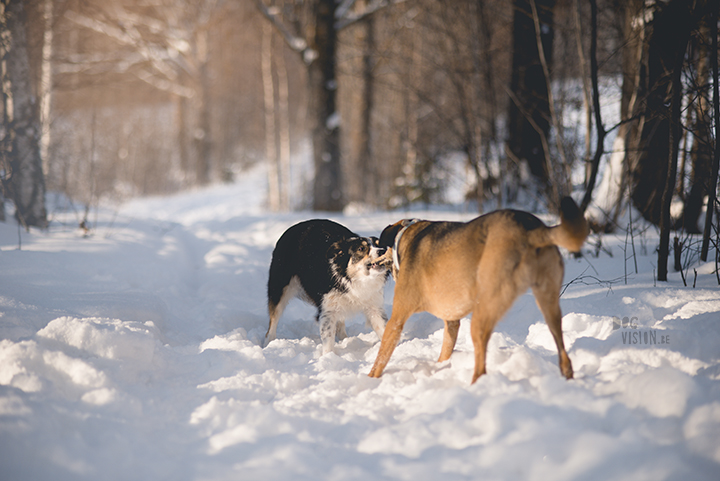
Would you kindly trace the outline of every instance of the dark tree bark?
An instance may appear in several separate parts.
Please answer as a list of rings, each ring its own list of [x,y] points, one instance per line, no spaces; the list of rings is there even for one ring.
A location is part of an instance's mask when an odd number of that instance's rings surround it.
[[[337,81],[336,66],[337,32],[335,26],[335,13],[337,6],[336,0],[318,0],[314,8],[315,33],[310,46],[317,53],[317,57],[309,66],[310,87],[315,123],[313,130],[313,143],[315,174],[313,197],[313,209],[317,211],[341,211],[344,206],[344,200],[340,156],[340,120],[336,104]]]
[[[707,261],[708,255],[713,215],[716,202],[716,197],[718,182],[718,175],[720,160],[720,145],[717,143],[720,138],[720,89],[718,82],[720,79],[720,74],[718,64],[718,11],[720,2],[716,0],[709,1],[710,11],[710,36],[712,40],[711,57],[711,66],[713,78],[713,112],[715,120],[715,144],[709,190],[708,199],[701,251],[701,261]]]
[[[662,23],[671,19],[677,35],[673,51],[674,56],[664,58],[668,61],[664,68],[669,69],[670,81],[669,89],[671,98],[669,115],[666,116],[668,132],[666,175],[661,199],[660,226],[661,233],[658,254],[658,281],[667,281],[669,249],[669,240],[671,227],[670,208],[675,187],[681,126],[682,88],[682,72],[685,54],[690,36],[692,21],[692,13],[690,5],[683,0],[675,0],[668,5],[667,14],[675,14],[671,17],[662,17]],[[661,143],[661,138],[656,140]]]
[[[710,50],[707,23],[703,22],[702,35],[693,36],[691,42],[694,59],[697,85],[699,94],[691,108],[694,110],[695,118],[694,125],[691,131],[694,138],[690,155],[691,160],[690,189],[685,198],[682,220],[682,226],[688,233],[701,233],[698,221],[704,202],[704,197],[708,195],[711,183],[711,172],[713,154],[711,129],[712,123],[709,89],[710,83]]]
[[[5,133],[7,138],[5,155],[8,160],[10,174],[6,184],[16,207],[16,217],[27,229],[31,226],[47,228],[47,215],[45,205],[45,184],[40,153],[41,124],[39,110],[31,83],[30,66],[26,29],[26,14],[23,0],[2,0],[2,37],[4,42],[6,75],[2,83],[6,122]]]
[[[581,212],[585,212],[592,199],[592,193],[594,189],[601,158],[604,152],[604,141],[606,134],[602,121],[600,105],[600,96],[598,82],[597,39],[597,16],[598,12],[596,0],[590,0],[591,8],[591,44],[590,55],[593,109],[595,116],[595,120],[597,139],[595,154],[591,163],[591,169],[588,179],[586,191],[580,207]]]
[[[543,137],[547,139],[550,128],[550,115],[547,83],[540,60],[531,7],[528,0],[514,0],[512,69],[510,88],[513,97],[509,103],[507,149],[512,157],[521,161],[526,161],[532,174],[544,185],[548,184],[549,175],[543,143]],[[548,64],[552,65],[553,27],[553,10],[556,0],[537,0],[536,2],[541,29],[541,35],[544,53]]]
[[[209,183],[211,179],[212,165],[212,139],[211,120],[210,77],[207,56],[201,60],[199,68],[199,78],[197,84],[196,95],[196,99],[193,99],[195,112],[198,117],[197,122],[197,127],[194,133],[194,151],[196,158],[195,174],[196,182],[201,185],[205,185]]]
[[[337,60],[338,32],[348,26],[368,18],[375,13],[386,6],[386,2],[369,2],[357,11],[352,11],[355,4],[333,0],[315,0],[311,2],[296,2],[293,8],[299,11],[309,8],[310,25],[303,25],[298,16],[288,23],[284,21],[278,9],[271,9],[261,0],[253,0],[259,10],[275,27],[282,36],[290,48],[301,54],[308,68],[308,81],[310,92],[310,115],[313,120],[312,137],[315,174],[313,190],[313,209],[321,211],[340,211],[345,207],[346,200],[341,164],[340,133],[341,121],[337,108],[336,94],[338,86],[336,64]]]
[[[661,223],[664,190],[668,176],[669,161],[672,149],[668,140],[671,135],[671,121],[672,117],[669,107],[673,93],[673,74],[676,68],[680,68],[692,27],[692,3],[685,0],[672,0],[666,4],[658,2],[649,37],[645,83],[639,88],[647,93],[641,106],[643,119],[643,125],[637,144],[638,157],[632,168],[631,175],[631,196],[633,203],[645,219],[657,225]],[[674,143],[679,142],[679,135],[673,138]]]

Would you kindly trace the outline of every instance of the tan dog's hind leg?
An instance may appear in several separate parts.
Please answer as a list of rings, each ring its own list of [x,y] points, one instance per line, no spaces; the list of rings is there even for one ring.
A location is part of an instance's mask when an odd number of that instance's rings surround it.
[[[538,269],[535,275],[535,281],[531,287],[538,306],[542,313],[554,339],[558,350],[559,366],[562,374],[568,379],[573,378],[573,371],[571,362],[564,346],[562,328],[562,317],[559,300],[564,272],[564,268],[560,254],[555,247],[548,247],[538,252]]]
[[[553,289],[542,289],[546,286],[534,286],[533,291],[538,305],[544,317],[554,339],[558,350],[559,366],[562,374],[568,379],[573,379],[573,370],[571,362],[564,346],[562,328],[562,316],[558,300],[559,298],[559,290]]]
[[[444,329],[443,342],[440,355],[438,362],[442,362],[450,358],[457,340],[458,332],[460,324],[459,320],[450,321],[444,320],[445,325]]]
[[[472,380],[472,384],[481,376],[486,373],[486,355],[488,341],[496,325],[513,304],[519,293],[523,291],[522,284],[518,285],[518,280],[523,278],[525,274],[518,272],[517,265],[513,263],[514,256],[500,250],[493,256],[485,256],[478,271],[478,279],[487,279],[477,297],[471,320],[471,336],[474,346],[475,366]],[[506,273],[502,281],[492,280],[496,277],[495,273]]]

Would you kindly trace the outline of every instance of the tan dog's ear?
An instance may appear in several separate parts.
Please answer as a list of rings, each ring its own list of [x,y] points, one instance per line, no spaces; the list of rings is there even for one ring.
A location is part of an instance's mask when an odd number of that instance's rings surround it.
[[[390,225],[385,228],[382,232],[379,241],[379,246],[385,248],[394,248],[395,239],[400,230],[408,224],[404,224],[408,220],[403,220],[396,223]]]

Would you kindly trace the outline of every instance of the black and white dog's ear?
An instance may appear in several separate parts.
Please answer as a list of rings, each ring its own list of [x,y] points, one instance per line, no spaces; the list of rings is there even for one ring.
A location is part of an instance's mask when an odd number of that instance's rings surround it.
[[[351,237],[337,241],[330,246],[326,254],[328,260],[338,262],[354,254],[363,244],[362,238],[356,237]]]
[[[327,260],[333,261],[338,259],[342,256],[344,251],[347,251],[344,240],[342,240],[334,243],[329,247],[326,253]]]

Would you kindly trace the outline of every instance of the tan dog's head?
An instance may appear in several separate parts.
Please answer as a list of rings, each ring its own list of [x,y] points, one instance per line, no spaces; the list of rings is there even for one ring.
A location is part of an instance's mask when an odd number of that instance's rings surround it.
[[[386,248],[394,248],[395,240],[399,232],[408,224],[408,220],[404,219],[393,224],[387,226],[382,232],[379,241],[379,246]]]
[[[391,251],[392,261],[392,274],[394,279],[397,279],[397,275],[399,270],[399,255],[397,251],[399,248],[399,242],[405,229],[419,220],[416,219],[404,219],[388,226],[382,231],[379,241],[379,245]]]

